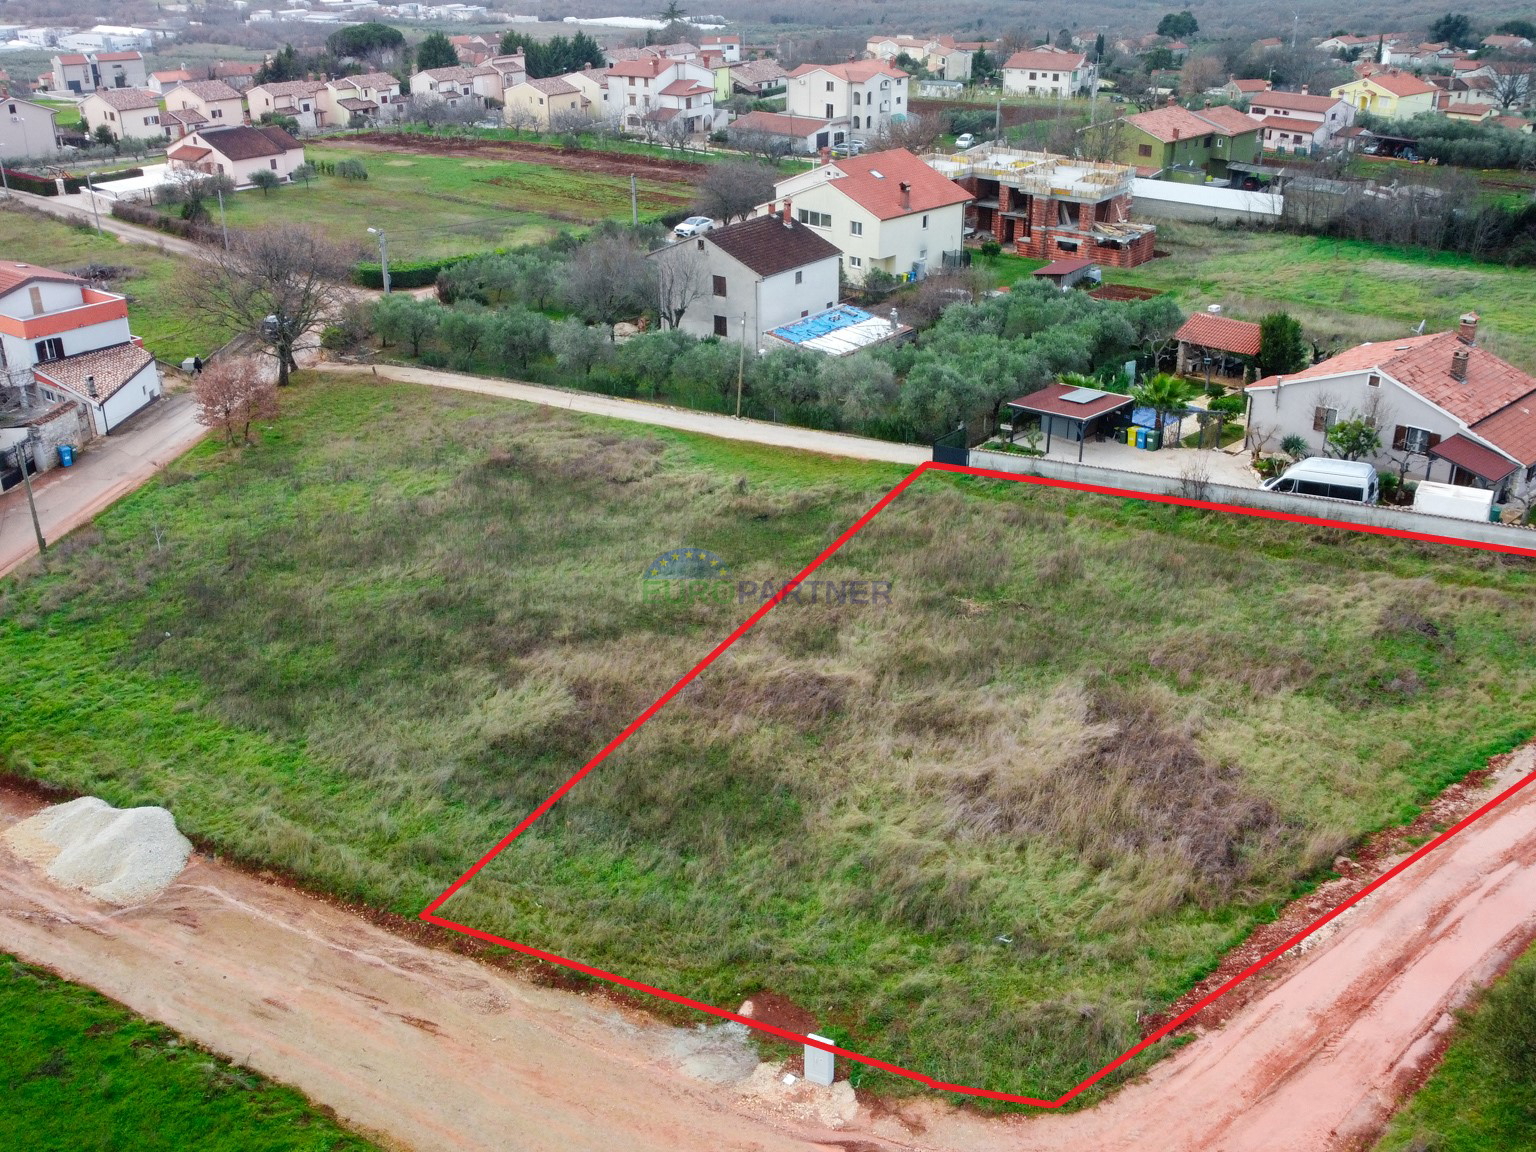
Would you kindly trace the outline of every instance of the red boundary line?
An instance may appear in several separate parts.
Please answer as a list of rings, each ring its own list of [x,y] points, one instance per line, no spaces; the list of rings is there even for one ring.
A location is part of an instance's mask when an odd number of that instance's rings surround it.
[[[1279,945],[1108,1064],[1053,1101],[944,1082],[894,1064],[765,1023],[571,959],[485,932],[437,915],[437,910],[755,625],[925,472],[935,471],[1032,484],[1173,505],[1531,557],[1536,557],[1536,549],[1472,542],[1456,538],[1172,496],[1142,493],[1110,487],[931,462],[918,466],[678,680],[437,897],[419,915],[424,921],[631,989],[751,1027],[786,1040],[810,1045],[948,1092],[1057,1109],[1194,1017],[1197,1013],[1387,883],[1449,839],[1536,780],[1533,772],[1446,830],[1383,875]]]

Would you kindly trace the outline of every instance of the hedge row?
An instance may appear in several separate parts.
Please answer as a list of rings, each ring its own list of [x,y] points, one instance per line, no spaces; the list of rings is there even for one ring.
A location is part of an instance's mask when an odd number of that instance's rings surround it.
[[[46,196],[55,196],[59,195],[57,181],[51,177],[44,177],[29,173],[5,169],[5,177],[10,189]],[[134,167],[128,169],[91,176],[91,183],[100,184],[144,175],[143,168]],[[65,194],[77,193],[88,185],[84,176],[66,176],[64,180]]]
[[[205,243],[219,242],[221,235],[218,229],[207,225],[167,216],[149,207],[134,202],[118,201],[111,206],[111,216],[184,238]]]
[[[389,268],[392,289],[403,289],[429,286],[435,284],[439,271],[470,258],[469,256],[456,256],[437,260],[390,263]],[[382,289],[383,285],[381,265],[376,262],[366,262],[358,265],[354,270],[353,277],[355,282],[365,288]]]

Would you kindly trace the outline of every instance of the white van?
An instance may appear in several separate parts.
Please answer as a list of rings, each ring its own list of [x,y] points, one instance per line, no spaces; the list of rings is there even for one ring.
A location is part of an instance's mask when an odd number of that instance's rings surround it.
[[[1488,522],[1491,518],[1493,497],[1493,491],[1427,481],[1420,481],[1414,494],[1413,511],[1467,520]]]
[[[1265,490],[1371,504],[1376,504],[1379,496],[1379,483],[1376,469],[1368,462],[1342,460],[1324,457],[1306,458],[1291,466],[1280,476],[1264,483]]]

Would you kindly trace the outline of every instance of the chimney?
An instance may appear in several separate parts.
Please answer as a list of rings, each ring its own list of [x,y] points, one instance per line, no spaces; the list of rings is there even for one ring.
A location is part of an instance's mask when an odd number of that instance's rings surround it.
[[[1469,358],[1469,350],[1465,347],[1458,347],[1453,353],[1450,372],[1452,377],[1458,381],[1464,382],[1467,378],[1467,374]]]
[[[1302,84],[1300,87],[1300,93],[1304,95],[1309,94],[1309,86],[1306,84]]]
[[[1479,318],[1475,312],[1469,312],[1461,316],[1457,334],[1460,341],[1467,345],[1475,345]]]
[[[824,147],[819,150],[819,164],[824,166],[830,163],[830,148]]]
[[[901,182],[899,186],[901,195],[901,206],[904,211],[910,211],[911,207],[911,184],[906,182]]]
[[[1175,143],[1181,139],[1181,129],[1177,127],[1173,127],[1173,139]]]
[[[782,214],[783,222],[788,223],[791,219],[791,210],[792,200],[787,197],[783,204]]]
[[[98,392],[95,380],[94,375],[87,375],[85,378],[86,391],[88,396],[93,399],[98,398]]]

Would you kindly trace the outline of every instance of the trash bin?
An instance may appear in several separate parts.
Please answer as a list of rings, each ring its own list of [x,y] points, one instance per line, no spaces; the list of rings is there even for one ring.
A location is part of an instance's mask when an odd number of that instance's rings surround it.
[[[1138,427],[1132,426],[1126,430],[1126,442],[1128,446],[1136,447]]]
[[[1162,429],[1148,429],[1146,446],[1147,450],[1152,451],[1160,450],[1162,443]]]
[[[1502,523],[1502,518],[1503,506],[1495,503],[1490,505],[1489,520],[1492,523]]]
[[[1136,428],[1135,447],[1144,450],[1147,448],[1148,438],[1148,430],[1142,427]]]
[[[74,446],[65,444],[58,447],[59,462],[62,467],[71,467],[74,462]]]

